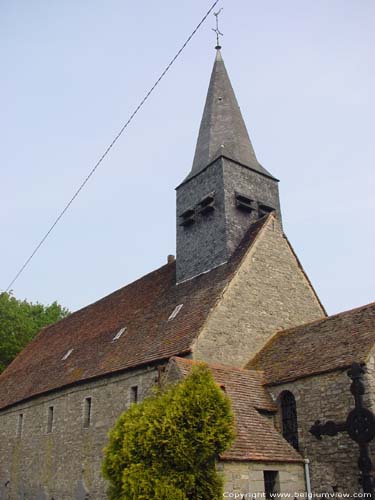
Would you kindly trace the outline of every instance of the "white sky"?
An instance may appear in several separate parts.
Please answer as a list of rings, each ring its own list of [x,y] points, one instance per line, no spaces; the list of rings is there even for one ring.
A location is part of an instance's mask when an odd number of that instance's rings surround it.
[[[258,158],[273,175],[279,177],[284,228],[329,314],[374,301],[374,276],[375,144],[374,140],[375,88],[374,42],[375,8],[374,0],[231,0],[222,1],[223,56]],[[146,2],[63,0],[65,2],[6,0],[0,3],[0,135],[1,139],[0,192],[1,245],[0,250],[0,289],[4,289],[147,90],[213,2],[199,0]],[[211,16],[72,207],[13,288],[17,297],[47,303],[57,300],[74,311],[165,263],[168,253],[175,253],[175,187],[189,171],[214,56],[214,20]]]

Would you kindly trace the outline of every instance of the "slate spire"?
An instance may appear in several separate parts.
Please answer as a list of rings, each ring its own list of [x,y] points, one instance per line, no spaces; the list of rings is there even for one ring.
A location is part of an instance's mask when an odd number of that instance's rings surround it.
[[[219,45],[217,50],[199,132],[192,169],[189,174],[176,189],[176,238],[177,242],[176,279],[178,283],[199,275],[228,262],[251,225],[266,214],[273,212],[281,219],[278,186],[278,181],[259,164],[252,145],[222,58]]]
[[[220,156],[224,156],[232,160],[259,172],[272,177],[258,162],[252,145],[226,69],[224,63],[219,46],[216,46],[216,55],[199,132],[192,169],[187,178],[194,176]]]

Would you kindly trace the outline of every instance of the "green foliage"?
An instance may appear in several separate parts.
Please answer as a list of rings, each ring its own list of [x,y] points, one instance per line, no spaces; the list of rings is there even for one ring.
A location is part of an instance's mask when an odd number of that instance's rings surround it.
[[[112,500],[212,500],[222,498],[222,479],[216,471],[215,462],[219,454],[228,448],[234,440],[234,422],[229,400],[215,382],[209,369],[205,365],[201,364],[193,367],[191,374],[178,384],[157,393],[138,404],[133,404],[118,420],[110,434],[103,464],[103,476],[110,481],[109,498]]]
[[[0,294],[0,373],[33,338],[40,329],[61,319],[69,314],[68,310],[62,307],[56,302],[47,306],[37,303],[35,304],[18,300],[9,293],[4,292]]]

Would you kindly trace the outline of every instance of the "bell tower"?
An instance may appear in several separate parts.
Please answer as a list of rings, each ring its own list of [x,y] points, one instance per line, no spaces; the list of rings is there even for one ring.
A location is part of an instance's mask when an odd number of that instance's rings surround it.
[[[177,188],[177,282],[182,282],[227,262],[251,224],[269,212],[275,212],[281,221],[278,187],[278,181],[258,162],[230,81],[224,63],[219,46],[217,46],[215,59],[198,136],[192,168],[189,174]]]

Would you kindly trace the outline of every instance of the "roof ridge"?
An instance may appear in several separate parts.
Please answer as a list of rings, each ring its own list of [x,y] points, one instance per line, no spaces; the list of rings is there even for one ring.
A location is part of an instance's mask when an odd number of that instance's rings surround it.
[[[277,332],[265,344],[245,366],[255,368],[259,367],[265,370],[267,385],[279,384],[322,373],[340,370],[349,366],[354,361],[367,361],[370,353],[374,351],[375,339],[374,320],[375,316],[375,301],[367,304],[323,318]],[[298,357],[300,363],[284,363],[293,355]]]
[[[128,287],[132,286],[141,281],[149,277],[153,274],[161,271],[169,266],[175,266],[176,261],[172,261],[174,262],[167,263],[153,270],[148,272],[123,286],[99,298],[93,302],[84,306],[81,308],[74,311],[67,316],[52,324],[42,328],[38,330],[38,334],[43,330],[47,330],[75,315],[84,311],[107,299],[116,294],[122,291]]]
[[[289,329],[282,330],[276,333],[275,335],[280,335],[284,333],[289,333],[290,331],[297,330],[300,328],[316,324],[322,322],[328,321],[328,320],[336,318],[340,316],[344,316],[346,314],[353,313],[353,312],[365,309],[375,305],[375,301],[370,303],[369,303],[362,306],[358,306],[354,308],[350,309],[337,313],[315,320],[300,324],[300,325],[288,328]]]
[[[174,356],[170,359],[178,362],[182,361],[183,363],[190,364],[204,364],[211,368],[218,369],[223,369],[232,371],[236,371],[247,374],[254,372],[261,374],[264,374],[264,370],[258,369],[249,369],[231,366],[232,365],[226,365],[219,363],[211,363],[204,361],[185,358],[178,356]]]
[[[375,306],[375,301],[367,304],[350,309],[311,321],[292,327],[276,332],[264,345],[260,351],[249,361],[249,363],[255,361],[260,353],[268,346],[272,344],[276,340],[283,335],[287,335],[302,328],[303,328],[324,322],[350,313],[368,308]]]
[[[308,283],[316,299],[323,311],[327,318],[327,312],[318,295],[307,273],[306,273],[302,264],[292,245],[284,231],[283,232],[283,236],[287,243],[295,259],[300,270],[304,276]]]

